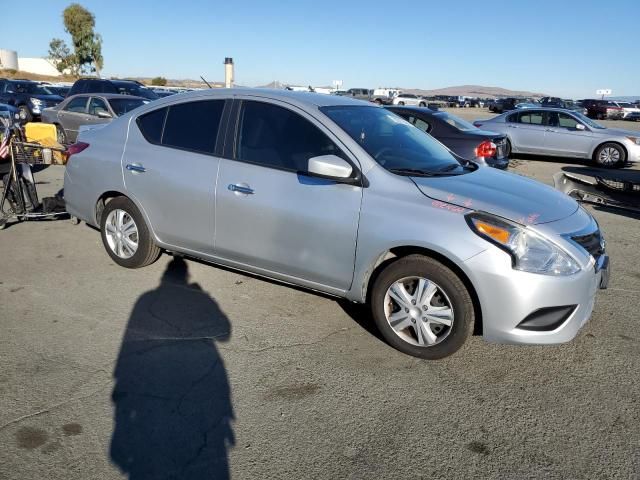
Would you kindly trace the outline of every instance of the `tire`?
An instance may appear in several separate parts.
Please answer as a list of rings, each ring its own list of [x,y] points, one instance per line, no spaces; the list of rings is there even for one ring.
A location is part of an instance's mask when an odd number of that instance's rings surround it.
[[[125,268],[140,268],[151,264],[159,258],[161,251],[154,241],[141,213],[132,201],[126,197],[116,197],[105,205],[100,221],[102,242],[107,252],[114,262]],[[126,227],[132,219],[135,229],[135,233]],[[116,239],[118,231],[121,235],[120,240]],[[136,249],[132,248],[132,243],[137,243]]]
[[[509,139],[507,139],[506,142],[506,148],[504,153],[506,158],[510,158],[510,157],[512,153],[512,147],[511,143]]]
[[[61,125],[56,124],[56,130],[57,142],[62,145],[66,145],[67,143],[67,137],[66,133],[64,129]]]
[[[424,102],[420,102],[419,105],[419,107],[426,107],[426,103]]]
[[[453,354],[461,348],[473,331],[475,313],[471,296],[461,279],[446,266],[434,259],[421,255],[410,255],[396,260],[383,269],[375,281],[370,298],[370,306],[373,318],[379,330],[387,342],[393,347],[406,354],[425,359],[439,359]],[[404,285],[403,292],[413,297],[412,302],[399,302],[394,299],[391,286],[396,293],[400,282]],[[427,279],[421,295],[418,291],[419,279]],[[421,328],[430,333],[424,334],[421,341],[418,332]],[[421,296],[424,301],[421,306],[421,300],[415,300],[415,296]],[[447,306],[451,318],[446,320]],[[441,322],[450,321],[448,326]],[[395,321],[395,328],[390,326]],[[411,291],[412,284],[416,287]]]
[[[21,117],[24,118],[25,123],[32,122],[33,120],[33,116],[30,111],[26,105],[20,105],[18,108]]]
[[[401,101],[397,103],[399,104],[397,105],[404,106],[405,104],[405,102]]]
[[[382,101],[379,99],[375,99],[374,103],[376,103],[378,105],[382,105]]]
[[[622,166],[626,161],[626,153],[622,146],[618,144],[609,142],[601,145],[596,149],[593,159],[597,166],[604,168],[614,168]]]

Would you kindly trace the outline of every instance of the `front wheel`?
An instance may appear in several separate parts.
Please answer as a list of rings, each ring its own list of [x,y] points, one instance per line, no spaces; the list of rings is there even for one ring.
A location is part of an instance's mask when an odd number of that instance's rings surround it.
[[[138,268],[146,266],[157,260],[161,252],[155,243],[145,222],[139,210],[131,200],[125,197],[117,197],[106,204],[101,216],[101,235],[104,246],[112,260],[121,266],[128,268]]]
[[[595,162],[599,167],[610,168],[617,167],[623,165],[626,160],[626,154],[624,150],[620,145],[613,143],[606,143],[598,147],[594,155]]]
[[[375,281],[370,299],[373,318],[378,328],[388,343],[398,350],[409,355],[426,359],[438,359],[451,355],[461,348],[473,330],[475,315],[471,297],[465,285],[457,275],[443,264],[431,258],[420,255],[409,255],[393,262],[384,269]]]
[[[405,105],[405,102],[401,101],[400,102],[399,100],[398,105],[403,106]]]
[[[56,130],[57,142],[61,145],[66,145],[67,141],[67,137],[66,133],[64,129],[61,125],[56,125]]]
[[[27,123],[31,122],[33,120],[33,116],[29,110],[26,105],[22,105],[18,107],[19,113],[20,118],[24,120],[26,124]]]
[[[504,155],[505,158],[510,158],[512,151],[512,147],[511,143],[509,139],[506,140]]]
[[[420,102],[419,105],[419,107],[426,107],[426,106],[425,102]]]

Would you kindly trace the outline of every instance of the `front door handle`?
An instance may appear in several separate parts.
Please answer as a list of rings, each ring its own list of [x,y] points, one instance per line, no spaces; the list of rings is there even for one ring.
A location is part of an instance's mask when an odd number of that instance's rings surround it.
[[[141,165],[137,164],[127,164],[126,167],[126,169],[132,172],[141,173],[142,173],[146,172],[146,168]]]
[[[227,186],[229,190],[237,194],[242,194],[246,195],[253,194],[254,190],[250,188],[247,184],[231,184]]]

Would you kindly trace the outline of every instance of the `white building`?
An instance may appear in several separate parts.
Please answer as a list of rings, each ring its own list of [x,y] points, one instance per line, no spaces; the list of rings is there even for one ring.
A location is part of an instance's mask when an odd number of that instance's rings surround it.
[[[18,66],[20,71],[41,75],[54,76],[60,76],[62,75],[57,69],[51,60],[44,58],[32,58],[18,57]]]

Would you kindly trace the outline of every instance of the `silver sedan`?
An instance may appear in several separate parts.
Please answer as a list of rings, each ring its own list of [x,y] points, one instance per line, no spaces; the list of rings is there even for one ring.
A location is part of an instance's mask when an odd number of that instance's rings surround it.
[[[606,128],[578,112],[564,109],[529,108],[521,111],[508,112],[487,120],[476,120],[474,126],[506,134],[508,138],[508,147],[510,152],[527,154],[568,157],[588,159],[603,167],[622,167],[627,162],[640,162],[640,133],[621,129]]]
[[[607,285],[608,260],[597,222],[571,198],[541,183],[454,157],[441,143],[385,108],[340,96],[255,89],[217,89],[172,96],[153,102],[100,128],[82,132],[70,151],[64,185],[67,212],[99,228],[105,250],[114,262],[129,269],[151,265],[164,251],[195,257],[369,305],[372,317],[385,339],[394,347],[410,355],[432,359],[449,355],[461,348],[477,324],[488,341],[549,344],[570,341],[591,316],[596,290]]]
[[[149,102],[149,100],[141,97],[117,94],[78,94],[67,98],[55,107],[44,109],[42,115],[42,122],[56,125],[58,142],[62,144],[75,142],[78,134],[82,126],[102,124],[107,123],[124,114]]]

